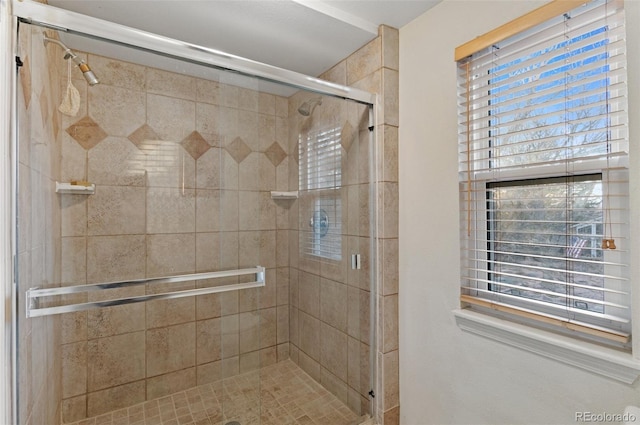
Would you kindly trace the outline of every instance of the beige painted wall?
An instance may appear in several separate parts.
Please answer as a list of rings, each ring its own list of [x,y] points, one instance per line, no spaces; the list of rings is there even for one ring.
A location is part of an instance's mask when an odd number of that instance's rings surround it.
[[[400,129],[399,141],[400,183],[400,364],[401,424],[406,425],[463,423],[468,424],[490,424],[575,423],[575,411],[621,413],[626,405],[640,403],[639,383],[630,386],[529,353],[463,332],[455,324],[452,310],[458,307],[459,251],[456,91],[454,53],[455,47],[545,3],[532,1],[462,1],[446,0],[400,30]],[[630,114],[637,113],[640,102],[635,78],[639,75],[640,2],[626,2],[629,36]],[[631,135],[638,134],[637,125],[632,122]],[[639,216],[637,208],[631,216]]]

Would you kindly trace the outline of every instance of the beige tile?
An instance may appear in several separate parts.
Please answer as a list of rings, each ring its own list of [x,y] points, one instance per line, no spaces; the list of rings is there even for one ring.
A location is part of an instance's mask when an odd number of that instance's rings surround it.
[[[109,307],[91,310],[87,312],[87,335],[89,339],[100,338],[143,330],[145,329],[145,305],[141,303]],[[106,291],[90,295],[89,301],[98,301],[144,295],[144,288],[125,288]]]
[[[276,330],[277,334],[276,342],[280,345],[289,341],[289,330],[290,326],[289,313],[289,307],[285,305],[284,306],[280,306],[276,308],[277,314],[277,326]]]
[[[276,269],[271,268],[266,270],[265,277],[265,287],[257,288],[258,296],[257,294],[258,308],[263,309],[277,306],[276,305],[276,292],[277,282],[276,278],[277,274]]]
[[[66,399],[76,396],[85,394],[87,390],[87,342],[77,342],[79,343],[66,344],[62,345],[62,397]]]
[[[382,309],[381,313],[382,317],[383,330],[382,341],[383,352],[386,353],[398,349],[398,295],[389,295],[387,296],[383,296],[381,301]]]
[[[326,279],[321,279],[320,284],[320,317],[322,321],[344,332],[347,332],[347,309],[348,293],[346,285]]]
[[[169,141],[178,142],[195,130],[195,102],[176,98],[152,94],[147,94],[147,124],[155,130],[163,141]]]
[[[365,76],[369,75],[377,70],[381,67],[381,41],[380,37],[377,37],[347,58],[346,62],[347,76],[347,85],[351,85],[355,82],[362,80]]]
[[[287,341],[287,343],[278,344],[276,348],[277,362],[281,362],[286,360],[290,358],[290,345]]]
[[[273,164],[264,153],[258,152],[251,152],[239,165],[239,187],[241,190],[256,191],[269,191],[275,189],[276,181],[276,170]]]
[[[222,164],[221,156],[222,150],[219,148],[211,148],[196,160],[196,187],[200,189],[217,189],[221,188],[221,168]]]
[[[398,239],[382,239],[380,242],[382,246],[381,266],[382,270],[382,291],[383,295],[390,295],[398,293],[398,276],[399,272],[398,257]]]
[[[277,341],[277,312],[275,307],[259,310],[259,344],[260,348],[263,348],[275,346]]]
[[[61,240],[61,283],[65,285],[74,285],[86,283],[86,237],[63,237]]]
[[[279,267],[276,271],[276,306],[285,306],[289,304],[290,288],[290,271],[288,267]]]
[[[191,234],[179,234],[151,235],[147,236],[147,276],[163,276],[193,273],[195,270],[195,236],[192,232]],[[176,252],[181,252],[180,256],[175,255]]]
[[[346,334],[324,323],[321,325],[320,346],[321,346],[320,353],[321,353],[320,360],[321,365],[335,375],[341,380],[346,382],[347,378],[348,352],[348,338]]]
[[[190,100],[196,100],[196,79],[185,75],[151,68],[147,68],[146,77],[146,86],[147,92],[167,96]]]
[[[238,90],[238,105],[239,109],[247,110],[248,111],[257,112],[259,107],[259,99],[261,95],[258,91],[247,88],[240,87]]]
[[[314,317],[319,318],[320,316],[320,280],[319,276],[304,272],[300,272],[298,285],[299,295],[299,306],[300,310]]]
[[[196,368],[193,367],[162,375],[150,378],[146,380],[146,396],[148,400],[164,396],[192,388],[196,385]]]
[[[307,355],[316,361],[320,361],[320,331],[321,323],[319,320],[300,311],[298,316],[299,324],[299,348]]]
[[[384,419],[384,425],[399,425],[400,423],[400,406],[397,406],[389,410],[385,411],[384,411],[383,415]]]
[[[370,320],[369,316],[370,308],[370,301],[369,292],[352,287],[348,287],[347,320],[347,330],[348,335],[365,342],[369,339]]]
[[[384,409],[388,410],[393,407],[398,406],[400,401],[399,396],[399,361],[398,350],[394,350],[383,355],[383,377],[384,393],[383,397]]]
[[[195,320],[195,307],[196,301],[194,297],[186,297],[177,299],[148,301],[146,304],[146,329],[165,327],[182,323],[191,322]],[[192,289],[195,287],[194,282],[181,282],[172,284],[156,284],[150,285],[147,289],[147,294],[152,294],[174,292]]]
[[[87,339],[87,312],[77,312],[73,313],[66,313],[61,316],[61,342],[62,344],[82,341]]]
[[[146,334],[146,376],[151,377],[195,366],[196,341],[195,328],[195,323],[192,322],[163,328],[148,330]]]
[[[135,382],[94,392],[88,394],[87,399],[87,416],[95,416],[121,408],[145,401],[145,380]]]
[[[208,294],[206,295],[196,296],[196,320],[201,320],[219,317],[222,315],[221,302],[221,294]],[[206,287],[208,284],[200,280],[197,284],[198,287]],[[236,311],[237,313],[237,306]]]
[[[239,359],[238,355],[233,357],[223,357],[222,361],[222,371],[223,377],[227,377],[234,376],[239,374]]]
[[[382,43],[382,65],[383,67],[395,70],[399,70],[399,33],[398,29],[385,25],[380,25],[379,31]]]
[[[146,173],[145,166],[145,154],[127,139],[122,137],[108,137],[88,152],[88,180],[97,185],[99,189],[101,185],[140,186],[144,186]]]
[[[382,157],[378,165],[380,175],[383,181],[392,182],[398,182],[398,128],[390,125],[386,125],[377,128],[385,132],[382,143]]]
[[[142,92],[120,87],[99,84],[91,88],[88,92],[88,108],[89,114],[95,121],[109,136],[126,137],[145,122],[145,114],[147,103],[146,95]]]
[[[86,235],[87,229],[87,197],[83,195],[60,194],[61,214],[61,233],[62,237],[80,236]],[[22,208],[22,211],[29,211],[29,209]]]
[[[320,364],[316,361],[310,357],[301,350],[299,353],[299,366],[316,381],[320,382],[321,379]]]
[[[87,370],[87,387],[90,392],[112,387],[139,380],[145,378],[145,332],[134,332],[121,335],[88,341],[87,350],[88,365]]]
[[[87,417],[87,395],[82,395],[80,396],[62,400],[62,419],[63,423],[69,423],[83,419]]]
[[[243,254],[239,257],[239,265],[242,267],[254,267],[258,265],[268,268],[274,268],[276,264],[276,252],[275,254],[276,235],[275,231],[244,231],[239,233],[239,252]]]
[[[209,233],[196,233],[196,271],[201,272],[216,271],[220,270],[221,259],[222,251],[227,248],[221,245],[221,241],[220,234],[215,232],[211,232]]]
[[[320,382],[329,392],[337,397],[341,401],[346,404],[348,401],[348,387],[346,383],[342,380],[323,367],[321,369],[321,377]]]
[[[395,126],[399,126],[399,71],[388,69],[383,69],[382,74],[382,81],[384,93],[383,99],[384,113],[383,122],[386,124]]]
[[[239,344],[240,331],[239,316],[240,315],[234,314],[235,315],[223,316],[221,320],[222,344],[222,349],[221,354],[223,359],[228,359],[236,356],[240,353]]]
[[[140,150],[144,152],[142,159],[147,178],[147,186],[152,187],[162,187],[178,189],[189,188],[195,188],[196,168],[196,162],[193,158],[180,144],[174,141],[148,140],[143,142],[139,146]]]
[[[220,268],[223,270],[228,270],[238,268],[239,264],[239,232],[221,232],[220,237],[221,245],[224,249],[221,254],[221,259]]]
[[[260,369],[260,351],[254,351],[240,354],[239,359],[239,372],[242,374],[250,371]]]
[[[96,190],[95,194],[88,198],[87,226],[89,235],[145,234],[145,189],[141,187],[113,186],[100,185]]]
[[[222,361],[217,361],[209,363],[203,364],[197,366],[197,384],[200,385],[208,384],[222,379]]]
[[[221,359],[221,318],[215,318],[213,319],[203,320],[196,322],[196,364],[200,365],[217,361]]]
[[[220,100],[219,98],[220,94],[220,83],[216,81],[213,81],[201,79],[196,79],[196,99],[198,102],[202,102],[219,105]]]
[[[348,61],[344,60],[335,65],[331,68],[323,73],[320,78],[339,84],[343,85],[347,85],[347,62]]]
[[[147,233],[186,233],[195,231],[196,194],[194,190],[187,190],[164,188],[148,188],[146,195],[146,217]]]
[[[247,312],[239,314],[239,344],[240,354],[248,353],[259,349],[260,345],[261,329],[260,325],[261,317],[257,312]]]
[[[87,278],[88,282],[107,282],[121,280],[127,280],[144,278],[145,260],[146,252],[145,237],[136,235],[129,235],[125,236],[97,236],[89,237],[87,241]]]
[[[275,99],[275,115],[278,117],[288,118],[288,97],[276,96]]]
[[[262,151],[259,139],[259,118],[258,114],[252,111],[238,110],[237,116],[238,118],[238,122],[237,135],[244,140],[244,141],[254,153]]]
[[[137,91],[145,91],[145,77],[147,70],[145,67],[131,63],[91,54],[91,66],[99,76],[101,84],[105,84],[111,86],[121,87]]]

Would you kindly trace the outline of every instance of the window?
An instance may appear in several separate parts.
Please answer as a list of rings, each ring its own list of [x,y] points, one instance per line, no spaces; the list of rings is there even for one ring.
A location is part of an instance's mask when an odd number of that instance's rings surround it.
[[[489,46],[458,61],[459,121],[459,161],[461,212],[461,302],[466,307],[512,320],[584,338],[628,347],[631,332],[628,272],[628,208],[627,135],[624,13],[621,1],[601,1],[590,2]]]
[[[311,212],[308,213],[308,231],[300,231],[301,248],[305,254],[337,261],[341,260],[342,242],[342,204],[341,197],[342,177],[342,158],[341,129],[331,127],[307,133],[299,137],[299,189],[304,192],[301,196],[309,199]]]

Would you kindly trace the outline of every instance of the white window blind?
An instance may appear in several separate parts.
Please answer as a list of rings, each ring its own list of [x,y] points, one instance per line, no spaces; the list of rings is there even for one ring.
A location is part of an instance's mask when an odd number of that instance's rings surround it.
[[[458,61],[459,147],[461,216],[462,302],[469,307],[487,311],[491,310],[507,317],[625,343],[630,333],[630,308],[628,274],[628,199],[625,36],[623,1],[592,1],[592,2]]]
[[[306,254],[333,260],[340,260],[342,256],[342,203],[341,199],[342,175],[342,159],[341,128],[331,127],[307,133],[299,137],[299,189],[303,192],[302,196],[312,199],[310,207],[312,211],[308,220],[308,227],[303,225],[300,235],[300,248]]]

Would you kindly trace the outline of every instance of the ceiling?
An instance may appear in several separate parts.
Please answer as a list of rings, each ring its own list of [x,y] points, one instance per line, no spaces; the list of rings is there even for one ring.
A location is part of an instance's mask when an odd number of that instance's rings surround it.
[[[442,0],[339,0],[335,1],[307,0],[80,0],[48,0],[50,5],[169,37],[222,51],[282,68],[313,76],[319,75],[377,36],[377,27],[382,24],[400,28]]]

